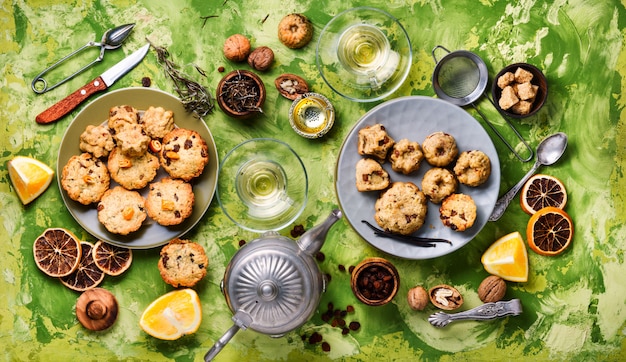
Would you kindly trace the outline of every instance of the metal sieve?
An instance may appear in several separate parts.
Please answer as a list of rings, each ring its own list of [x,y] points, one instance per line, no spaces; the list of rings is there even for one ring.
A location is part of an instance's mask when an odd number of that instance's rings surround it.
[[[487,86],[489,76],[487,68],[483,60],[477,55],[469,51],[459,50],[451,52],[441,45],[437,45],[431,52],[436,64],[432,80],[434,89],[438,97],[451,103],[460,106],[464,106],[471,105],[502,141],[511,151],[517,158],[524,162],[530,161],[534,157],[534,152],[508,119],[503,116],[502,117],[513,131],[518,138],[525,146],[529,154],[528,158],[523,158],[474,104],[483,94],[495,106],[494,102],[489,96],[484,93]],[[443,50],[448,53],[442,58],[437,59],[435,52],[439,49]]]

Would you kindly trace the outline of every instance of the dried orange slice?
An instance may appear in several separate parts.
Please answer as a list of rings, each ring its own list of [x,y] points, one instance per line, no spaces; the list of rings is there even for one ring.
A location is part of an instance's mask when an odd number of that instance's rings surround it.
[[[8,162],[8,172],[12,183],[22,203],[26,205],[42,194],[49,187],[54,175],[54,171],[47,165],[33,158],[24,156],[17,156]]]
[[[68,230],[61,228],[49,228],[42,233],[35,241],[33,245],[33,251],[35,262],[38,268],[46,274],[52,277],[61,277],[69,275],[77,269],[81,258],[81,246],[80,242],[76,236]]]
[[[572,240],[574,232],[574,227],[572,219],[564,210],[554,207],[547,207],[540,210],[531,216],[527,226],[527,237],[529,246],[532,250],[541,255],[552,256],[560,254],[568,247]]]
[[[541,209],[547,207],[556,207],[561,209],[565,208],[567,201],[567,193],[564,185],[561,180],[553,176],[542,174],[534,174],[524,185],[520,194],[520,205],[523,210],[530,215],[532,215]]]
[[[128,248],[119,247],[105,242],[101,240],[96,242],[92,251],[92,256],[96,265],[105,273],[109,275],[116,276],[121,274],[129,268],[132,262],[132,250]]]
[[[94,245],[89,242],[81,241],[81,246],[82,252],[79,266],[74,272],[66,276],[60,278],[61,283],[73,290],[78,291],[85,291],[94,288],[100,284],[104,278],[105,273],[96,266],[92,256],[92,250]]]
[[[528,268],[528,257],[525,243],[520,233],[516,231],[506,235],[495,241],[484,253],[480,259],[486,271],[503,279],[516,282],[526,282],[528,279],[529,266]]]
[[[170,292],[158,298],[147,307],[140,319],[140,327],[147,333],[156,338],[167,340],[175,340],[187,334],[195,333],[198,329],[200,325],[202,317],[201,307],[199,298],[196,292],[192,289],[187,288]]]

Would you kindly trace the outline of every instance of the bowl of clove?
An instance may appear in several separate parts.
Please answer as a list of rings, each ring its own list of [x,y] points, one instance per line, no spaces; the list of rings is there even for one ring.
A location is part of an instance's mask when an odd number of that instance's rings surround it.
[[[262,107],[266,97],[266,92],[264,84],[258,75],[248,70],[234,70],[223,77],[219,83],[217,89],[217,101],[220,108],[230,117],[241,119],[246,119],[259,114],[263,113]]]

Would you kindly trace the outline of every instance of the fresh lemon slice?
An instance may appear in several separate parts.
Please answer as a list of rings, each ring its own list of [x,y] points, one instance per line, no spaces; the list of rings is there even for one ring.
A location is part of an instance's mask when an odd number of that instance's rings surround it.
[[[493,243],[485,252],[482,256],[481,261],[486,271],[503,279],[516,282],[526,282],[528,279],[529,266],[528,265],[528,257],[525,243],[520,233],[516,231],[502,237]]]
[[[24,156],[17,156],[8,162],[8,170],[11,181],[20,199],[24,205],[28,204],[44,192],[50,184],[54,176],[54,172],[50,167],[38,160]]]
[[[202,317],[200,301],[196,292],[192,289],[187,288],[173,291],[166,294],[158,298],[147,307],[140,319],[140,327],[147,333],[156,338],[164,340],[175,340],[187,334],[191,334],[196,332],[200,325]]]

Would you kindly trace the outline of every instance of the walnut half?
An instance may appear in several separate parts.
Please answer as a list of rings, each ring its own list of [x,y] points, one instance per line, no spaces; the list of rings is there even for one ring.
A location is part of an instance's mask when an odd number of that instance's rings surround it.
[[[448,285],[442,284],[431,288],[429,291],[429,296],[432,303],[437,307],[441,309],[448,310],[453,310],[459,308],[463,303],[463,299],[461,295],[457,289],[453,287]]]
[[[294,74],[287,73],[281,75],[275,79],[275,85],[280,94],[286,98],[291,100],[295,100],[299,96],[302,94],[308,93],[309,89],[308,85],[304,79]]]

